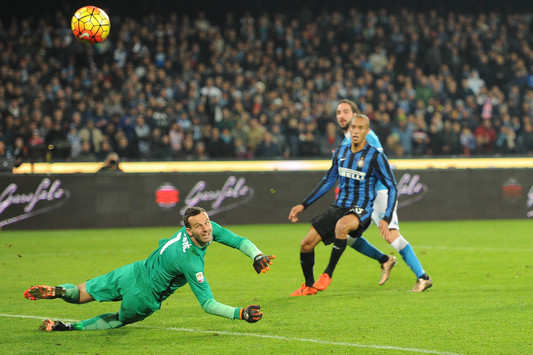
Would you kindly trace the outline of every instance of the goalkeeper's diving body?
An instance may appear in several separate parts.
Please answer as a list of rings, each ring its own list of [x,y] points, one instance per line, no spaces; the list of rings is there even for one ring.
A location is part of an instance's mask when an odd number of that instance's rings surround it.
[[[258,305],[251,305],[245,308],[233,307],[219,303],[214,299],[209,285],[204,275],[204,257],[208,245],[213,241],[238,249],[253,260],[253,267],[257,273],[265,273],[270,267],[275,256],[265,255],[250,241],[211,221],[205,210],[199,207],[188,207],[183,216],[184,226],[169,239],[160,240],[158,248],[146,259],[119,268],[106,274],[89,280],[79,285],[67,284],[56,286],[37,285],[31,287],[24,292],[24,297],[31,300],[62,298],[65,302],[81,304],[93,301],[122,301],[119,312],[104,314],[80,322],[70,323],[48,319],[44,320],[40,329],[46,331],[77,330],[95,330],[116,328],[143,320],[161,308],[161,304],[179,288],[188,283],[204,311],[211,314],[232,319],[241,319],[251,323],[259,321],[263,314]]]

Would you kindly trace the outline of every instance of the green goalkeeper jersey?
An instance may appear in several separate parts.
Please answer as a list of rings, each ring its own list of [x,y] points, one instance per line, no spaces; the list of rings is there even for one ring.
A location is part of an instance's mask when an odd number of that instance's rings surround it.
[[[232,319],[239,318],[240,308],[230,307],[215,301],[204,273],[204,259],[207,247],[201,248],[195,245],[186,232],[186,228],[182,227],[172,238],[159,240],[159,247],[146,259],[133,264],[138,285],[144,289],[144,294],[161,303],[178,289],[188,283],[202,307],[206,312]],[[238,249],[252,259],[262,252],[251,242],[245,238],[239,236],[216,223],[212,222],[213,231],[213,241]]]

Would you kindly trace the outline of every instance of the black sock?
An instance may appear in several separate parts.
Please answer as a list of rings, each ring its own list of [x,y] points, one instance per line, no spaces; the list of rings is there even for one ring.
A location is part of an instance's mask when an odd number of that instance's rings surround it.
[[[420,278],[424,279],[425,280],[429,280],[429,276],[428,275],[424,273]]]
[[[333,246],[329,263],[325,271],[325,273],[326,273],[331,277],[336,266],[338,261],[343,253],[347,245],[347,239],[338,239],[336,238]]]
[[[382,264],[388,261],[389,260],[389,256],[388,255],[384,255],[383,257],[379,259],[380,264]]]
[[[305,284],[310,287],[313,286],[314,282],[314,277],[313,270],[315,258],[314,257],[314,250],[309,253],[305,253],[301,252],[300,255],[300,259],[301,265],[305,280]]]

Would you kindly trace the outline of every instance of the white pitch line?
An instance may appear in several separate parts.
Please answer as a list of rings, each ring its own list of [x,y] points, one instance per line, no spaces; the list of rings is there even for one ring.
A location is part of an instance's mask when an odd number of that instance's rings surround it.
[[[407,348],[394,346],[380,345],[374,345],[340,342],[336,342],[314,339],[287,337],[274,335],[234,332],[194,329],[190,328],[163,327],[157,326],[135,325],[129,325],[129,327],[136,327],[148,329],[168,330],[172,331],[223,335],[236,336],[255,337],[260,338],[281,340],[286,341],[315,343],[325,345],[343,346],[347,347],[364,348],[409,352],[444,355],[462,355],[457,353],[414,348]],[[48,317],[44,317],[21,315],[0,314],[0,317],[4,317],[30,319],[38,319],[40,320],[50,318]],[[62,319],[63,321],[72,322],[76,322],[76,320],[66,319]]]
[[[526,253],[529,252],[533,252],[533,249],[529,248],[494,248],[461,246],[445,246],[439,245],[441,246],[435,245],[417,245],[417,250],[427,249],[442,250],[448,250],[467,251],[484,252],[488,252],[505,253],[503,252],[511,253],[522,252]]]

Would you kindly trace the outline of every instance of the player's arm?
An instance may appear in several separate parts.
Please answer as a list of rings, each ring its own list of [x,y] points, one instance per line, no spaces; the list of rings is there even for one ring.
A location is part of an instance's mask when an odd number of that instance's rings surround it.
[[[326,173],[321,180],[315,187],[312,191],[304,200],[301,204],[304,209],[313,203],[329,191],[335,184],[337,180],[338,176],[338,163],[337,159],[342,146],[335,151],[335,152],[332,158],[332,165]],[[291,216],[288,217],[291,219]]]
[[[210,314],[231,319],[241,319],[251,323],[256,322],[261,319],[263,314],[260,310],[260,306],[255,305],[251,305],[247,307],[234,307],[217,302],[214,298],[208,283],[204,276],[203,271],[199,270],[189,270],[185,272],[185,276],[192,290],[204,311]]]
[[[388,196],[387,207],[384,215],[382,219],[383,223],[380,222],[379,226],[382,236],[385,236],[388,232],[388,225],[391,221],[395,206],[396,206],[398,196],[397,185],[396,181],[389,164],[387,158],[384,153],[378,153],[376,160],[376,167],[375,171],[377,172],[378,179],[387,187],[388,191]]]
[[[228,306],[218,302],[213,299],[210,299],[203,303],[202,307],[207,313],[211,314],[225,317],[231,319],[239,319],[244,320],[250,323],[254,323],[258,321],[263,317],[263,313],[260,309],[260,305],[250,305],[244,308],[238,307],[234,307]]]
[[[257,273],[264,273],[270,269],[269,265],[273,264],[271,260],[276,257],[273,255],[265,255],[248,239],[240,236],[212,221],[213,229],[213,237],[215,241],[239,250],[253,260],[253,267]]]

